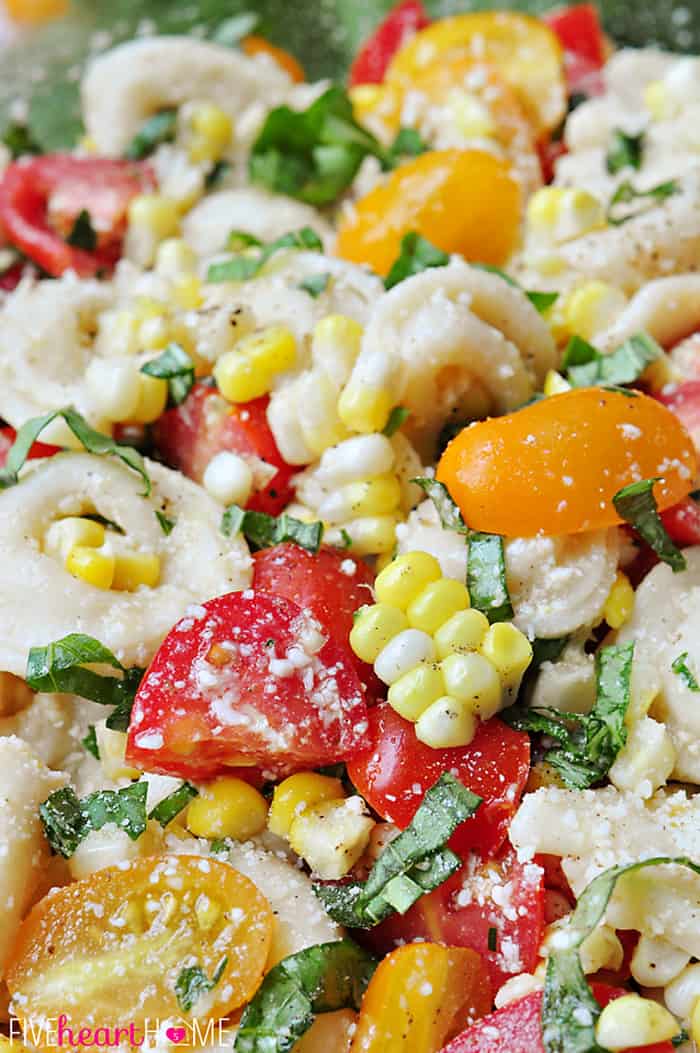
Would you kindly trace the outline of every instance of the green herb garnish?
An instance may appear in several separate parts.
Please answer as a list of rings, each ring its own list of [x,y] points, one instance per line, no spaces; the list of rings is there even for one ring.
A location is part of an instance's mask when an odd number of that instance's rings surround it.
[[[322,250],[322,242],[318,235],[308,226],[296,231],[290,232],[269,243],[264,245],[250,235],[245,235],[249,240],[244,246],[241,242],[242,232],[234,232],[234,240],[229,239],[229,245],[233,244],[246,250],[246,253],[223,261],[211,264],[207,272],[207,281],[213,283],[227,281],[246,281],[258,275],[268,260],[277,252],[285,249],[308,250]],[[247,249],[258,249],[254,254]]]
[[[605,355],[579,336],[572,336],[566,348],[562,361],[562,369],[566,371],[567,380],[574,387],[599,386],[620,386],[632,383],[640,378],[650,363],[663,356],[663,350],[650,335],[642,331],[628,339],[612,353]]]
[[[154,377],[167,380],[170,401],[175,405],[179,405],[185,400],[195,383],[195,366],[191,358],[179,344],[171,343],[161,354],[143,365],[140,371],[145,374]]]
[[[608,207],[606,218],[609,225],[621,225],[632,219],[642,215],[670,197],[680,193],[682,188],[678,180],[665,181],[645,191],[638,190],[628,181],[622,182],[611,198]],[[620,210],[617,206],[621,205],[625,206],[636,200],[645,200],[650,203],[635,212]]]
[[[137,782],[119,790],[101,790],[79,799],[72,788],[66,787],[54,791],[40,807],[39,812],[46,836],[53,851],[65,858],[70,858],[80,844],[91,831],[98,831],[109,823],[113,823],[126,832],[130,839],[137,840],[146,829],[147,821],[146,810],[147,782]]]
[[[607,152],[605,161],[607,170],[610,174],[615,174],[628,167],[639,170],[641,166],[644,141],[644,132],[637,135],[629,135],[617,127],[612,133],[612,138]]]
[[[183,781],[180,786],[157,804],[151,811],[148,817],[156,821],[164,828],[182,811],[186,808],[191,801],[200,794],[197,788],[187,781]]]
[[[179,1007],[184,1012],[189,1012],[202,995],[214,989],[219,983],[228,963],[228,958],[224,957],[217,967],[211,979],[207,977],[201,967],[196,965],[184,968],[178,975],[175,985],[175,991]]]
[[[688,656],[688,652],[686,651],[677,656],[673,661],[671,665],[672,671],[680,677],[689,689],[693,692],[700,692],[700,685],[687,663]]]
[[[288,541],[296,544],[315,554],[319,549],[323,534],[323,526],[322,522],[305,523],[285,513],[277,517],[260,512],[243,509],[236,505],[231,505],[225,511],[222,518],[221,531],[227,537],[242,533],[254,549],[266,548]]]
[[[657,504],[653,491],[653,487],[658,478],[640,480],[621,489],[612,497],[615,509],[622,519],[629,523],[656,553],[662,561],[670,565],[674,573],[686,569],[686,559],[671,539],[667,532],[659,515]]]
[[[389,290],[404,280],[429,268],[447,266],[450,256],[415,231],[410,231],[402,237],[399,255],[392,265],[384,281],[385,288]]]
[[[130,143],[125,153],[125,157],[130,160],[140,160],[153,153],[160,144],[174,141],[177,125],[177,109],[163,109],[145,121]]]

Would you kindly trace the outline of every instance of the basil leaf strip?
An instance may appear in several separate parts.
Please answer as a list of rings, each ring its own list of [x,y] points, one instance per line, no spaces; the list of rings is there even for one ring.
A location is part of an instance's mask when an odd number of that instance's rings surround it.
[[[315,299],[327,289],[332,276],[330,272],[323,272],[308,277],[300,282],[298,288],[309,293]]]
[[[277,517],[260,512],[245,510],[236,505],[230,505],[224,512],[221,524],[221,532],[228,537],[242,532],[254,549],[267,548],[283,542],[293,542],[314,554],[319,551],[324,529],[322,522],[305,523],[285,513]]]
[[[290,232],[271,242],[266,245],[262,245],[254,239],[257,244],[249,243],[250,247],[260,249],[256,254],[243,255],[211,264],[207,272],[207,281],[213,283],[225,281],[244,281],[255,277],[261,270],[265,264],[276,252],[286,249],[309,250],[323,250],[322,241],[313,229],[307,226],[297,231]],[[235,231],[235,237],[240,239],[241,234]]]
[[[163,533],[168,537],[176,525],[176,520],[169,517],[159,510],[155,510],[155,515]]]
[[[384,281],[385,288],[389,290],[404,280],[429,268],[445,266],[449,263],[450,256],[439,249],[417,232],[411,231],[402,236],[399,255],[392,265]]]
[[[235,1053],[288,1053],[311,1026],[316,1015],[344,1008],[360,1009],[362,997],[378,964],[375,958],[350,940],[346,939],[309,947],[284,959],[270,970],[241,1018],[233,1049]]]
[[[686,857],[657,857],[610,868],[593,880],[582,893],[565,931],[568,936],[567,947],[553,950],[549,953],[542,1005],[542,1036],[545,1053],[605,1053],[597,1043],[595,1037],[595,1024],[601,1012],[583,972],[580,960],[580,946],[601,922],[619,877],[652,866],[676,865],[685,867],[700,875],[700,867]]]
[[[605,158],[606,168],[610,174],[615,174],[628,167],[639,171],[641,166],[644,141],[644,132],[637,135],[629,135],[620,129],[616,127],[612,133],[612,138]]]
[[[671,664],[672,671],[680,677],[689,689],[693,692],[700,692],[700,686],[695,676],[687,665],[688,652],[686,651],[677,656]]]
[[[160,111],[145,121],[131,141],[126,150],[125,157],[129,160],[140,160],[154,152],[157,146],[165,142],[172,142],[175,138],[177,122],[177,110],[168,108]]]
[[[167,380],[170,399],[175,406],[179,405],[185,400],[195,383],[195,366],[191,358],[179,344],[171,342],[160,355],[141,366],[140,372],[153,377]]]
[[[657,203],[664,201],[668,198],[681,192],[681,185],[677,179],[664,182],[644,191],[638,190],[628,181],[621,183],[611,198],[608,207],[606,218],[609,225],[621,225],[632,219],[644,214],[655,207]],[[634,201],[640,199],[649,201],[648,205],[634,212],[621,212],[616,206],[629,204]]]
[[[71,231],[66,240],[67,244],[73,247],[89,252],[94,252],[97,246],[97,235],[92,224],[91,218],[89,213],[86,209],[82,209],[76,218]]]
[[[157,821],[164,829],[199,793],[198,789],[187,781],[183,781],[179,787],[162,800],[150,811],[148,818]]]
[[[667,533],[659,514],[653,488],[657,478],[641,480],[622,488],[613,496],[613,503],[616,511],[625,522],[629,523],[656,553],[662,561],[668,564],[676,574],[686,568],[686,559]]]
[[[495,274],[504,280],[509,285],[516,288],[521,289],[539,313],[543,314],[555,303],[559,296],[559,293],[554,291],[530,291],[526,290],[514,279],[500,268],[494,265],[479,263],[472,263],[471,266],[484,271]]]
[[[441,482],[432,477],[414,477],[410,481],[419,486],[432,501],[438,514],[442,527],[467,536],[469,531],[458,507],[452,498],[446,486]]]
[[[419,133],[415,128],[407,127],[402,127],[397,134],[389,150],[390,159],[392,163],[392,167],[400,163],[405,158],[419,156],[430,149],[429,145],[424,141]]]
[[[81,744],[87,752],[91,754],[95,759],[100,760],[100,755],[96,735],[95,725],[90,725],[86,735],[81,741]]]
[[[88,452],[97,455],[113,455],[117,457],[130,468],[139,474],[144,483],[143,497],[151,494],[151,482],[146,470],[143,458],[138,451],[128,446],[123,446],[115,442],[112,438],[94,430],[88,424],[71,406],[30,419],[18,430],[15,440],[7,455],[5,466],[0,472],[0,490],[16,484],[18,480],[18,474],[25,462],[31,447],[43,430],[56,418],[61,417]]]
[[[42,154],[43,150],[35,140],[26,124],[15,122],[7,126],[0,140],[9,150],[14,161],[21,156]]]
[[[410,416],[410,410],[402,406],[395,406],[391,411],[388,420],[382,431],[385,436],[392,437],[402,426]]]
[[[38,809],[47,839],[55,852],[65,858],[70,858],[80,844],[91,831],[98,831],[109,823],[113,823],[126,832],[131,840],[137,840],[145,830],[147,825],[146,804],[148,786],[145,781],[134,783],[118,791],[108,790],[97,791],[80,800],[72,788],[64,787],[53,792]]]
[[[651,336],[643,331],[632,336],[611,354],[603,355],[589,343],[578,336],[571,337],[564,353],[561,366],[566,372],[567,381],[574,387],[580,387],[604,385],[623,385],[632,383],[642,375],[649,364],[663,356],[663,350]]]
[[[228,958],[224,957],[217,967],[211,979],[208,978],[202,968],[197,965],[183,968],[177,978],[175,985],[175,992],[179,1007],[184,1012],[189,1012],[202,995],[214,989],[219,983],[228,963]]]

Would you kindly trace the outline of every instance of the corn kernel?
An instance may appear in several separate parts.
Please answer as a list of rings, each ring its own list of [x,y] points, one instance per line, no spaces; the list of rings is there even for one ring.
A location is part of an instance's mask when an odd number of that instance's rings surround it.
[[[119,552],[115,557],[115,564],[112,588],[122,591],[133,591],[140,586],[153,588],[159,583],[161,568],[159,555],[133,551]]]
[[[175,202],[158,194],[153,193],[139,195],[133,198],[129,204],[128,211],[129,225],[146,228],[150,232],[159,240],[178,235],[180,224],[180,218],[178,209]]]
[[[127,738],[125,733],[107,728],[105,721],[99,721],[95,726],[95,735],[98,748],[100,765],[106,777],[112,780],[124,778],[135,779],[141,775],[139,771],[126,763],[125,756]]]
[[[306,809],[324,801],[342,798],[344,794],[342,780],[312,772],[299,772],[285,779],[275,787],[268,817],[268,827],[272,833],[282,837],[286,837],[295,818]]]
[[[187,311],[196,310],[202,306],[204,299],[201,280],[194,274],[188,274],[172,279],[172,295],[174,303],[180,308]]]
[[[197,102],[191,104],[188,115],[190,127],[193,133],[189,151],[190,159],[195,163],[218,160],[230,145],[233,137],[233,127],[231,119],[222,108],[210,102]]]
[[[462,583],[453,579],[442,578],[429,584],[412,600],[407,610],[408,621],[411,626],[432,635],[449,619],[458,612],[469,608],[470,602],[468,591]]]
[[[364,119],[374,111],[386,95],[385,86],[380,84],[361,84],[350,88],[348,92],[353,108],[353,113],[356,120],[363,124]]]
[[[230,837],[239,841],[244,841],[261,832],[266,826],[268,808],[267,803],[260,793],[245,781],[232,776],[222,776],[207,785],[189,805],[186,818],[187,827],[195,836],[210,838]]]
[[[477,650],[481,644],[489,628],[489,621],[482,612],[472,609],[468,609],[455,614],[442,624],[434,635],[438,658],[443,659],[452,654]]]
[[[666,987],[664,991],[664,1000],[667,1007],[676,1017],[684,1021],[689,1020],[697,1002],[700,998],[700,962],[694,962],[686,966]]]
[[[197,264],[197,257],[194,251],[183,238],[168,238],[159,245],[156,255],[155,270],[160,275],[173,279],[192,274]]]
[[[224,504],[234,503],[243,506],[247,503],[253,488],[253,474],[249,465],[242,457],[231,451],[224,450],[214,455],[207,465],[202,480],[203,485],[209,494]]]
[[[297,354],[295,337],[291,330],[285,326],[278,325],[269,327],[258,333],[253,333],[241,339],[237,346],[241,352],[248,355],[257,367],[270,371],[273,374],[284,372],[294,367]]]
[[[501,622],[490,626],[479,648],[480,653],[492,663],[498,672],[505,688],[512,688],[518,685],[523,674],[532,660],[532,648],[526,636],[511,623]]]
[[[645,87],[643,94],[644,104],[654,120],[662,121],[668,116],[671,109],[669,95],[666,86],[662,80],[650,81]]]
[[[434,556],[421,551],[412,551],[399,556],[377,576],[375,583],[375,594],[378,601],[405,610],[426,586],[442,578],[441,566]]]
[[[293,820],[289,833],[290,845],[310,866],[315,873],[324,880],[338,879],[344,876],[364,853],[375,823],[364,811],[364,802],[360,796],[324,801],[306,809]]]
[[[530,226],[536,229],[550,229],[556,224],[564,199],[564,188],[558,187],[544,187],[532,195],[528,203],[527,212],[527,221]]]
[[[390,685],[400,678],[421,662],[433,662],[436,657],[435,647],[432,638],[419,630],[409,628],[395,636],[388,642],[377,657],[374,663],[374,672],[385,684]]]
[[[115,570],[115,556],[91,547],[76,545],[69,552],[65,561],[66,568],[71,575],[80,579],[93,586],[103,589],[111,589]]]
[[[143,351],[162,350],[171,342],[171,330],[169,321],[165,315],[160,315],[144,319],[138,327],[138,341],[139,349]]]
[[[614,929],[606,925],[598,925],[586,938],[580,946],[580,959],[583,970],[586,975],[595,973],[602,969],[618,970],[622,965],[624,954],[623,947]]]
[[[325,368],[330,363],[329,373],[336,384],[344,384],[359,354],[364,328],[356,321],[348,316],[340,314],[332,314],[324,317],[314,327],[312,339],[312,356],[314,361]]]
[[[602,1011],[596,1025],[595,1032],[597,1043],[614,1052],[632,1047],[644,1046],[667,1041],[676,1036],[680,1030],[677,1020],[668,1010],[654,1001],[643,998],[637,994],[627,994],[610,1002]]]
[[[390,440],[382,434],[371,434],[351,437],[331,449],[326,450],[322,456],[319,468],[327,487],[339,487],[346,483],[382,475],[389,473],[395,465],[395,452]]]
[[[449,655],[442,663],[442,670],[447,692],[483,720],[487,720],[500,710],[502,703],[502,686],[498,673],[492,664],[479,653]]]
[[[336,445],[349,437],[349,432],[338,416],[337,409],[337,390],[327,375],[315,368],[299,378],[295,385],[295,395],[298,400],[297,405],[303,406],[303,412],[300,416],[299,423],[304,442],[315,455],[320,457],[325,450]]]
[[[89,548],[99,548],[105,541],[105,529],[101,524],[89,519],[81,517],[67,517],[53,522],[46,533],[44,540],[44,550],[53,557],[65,560],[69,552],[76,546],[81,546]]]
[[[416,737],[430,747],[437,749],[465,746],[471,742],[477,730],[477,719],[468,706],[449,695],[444,695],[431,704],[421,715],[415,725]]]
[[[454,90],[449,93],[447,100],[447,106],[452,121],[460,132],[468,139],[494,137],[498,131],[487,106],[474,94],[462,91]]]
[[[530,236],[547,243],[560,244],[594,230],[604,228],[606,224],[606,214],[602,203],[593,194],[579,188],[544,187],[536,192],[530,199],[527,209],[527,229]]]
[[[351,543],[350,549],[354,555],[363,556],[392,553],[395,548],[397,516],[387,514],[379,516],[367,516],[347,521],[343,526],[344,534],[350,537]],[[342,542],[343,538],[339,532],[338,543]],[[331,531],[328,535],[329,544],[331,539]]]
[[[621,628],[630,618],[634,609],[635,597],[634,590],[627,576],[622,572],[618,572],[607,598],[603,609],[603,613],[606,623],[614,630]]]
[[[354,623],[350,633],[349,641],[353,651],[364,662],[373,663],[391,639],[408,627],[407,617],[402,611],[391,605],[383,603],[378,603],[360,608],[354,617]]]
[[[95,346],[97,353],[107,359],[127,355],[135,354],[139,351],[138,340],[138,332],[139,320],[133,310],[108,310],[100,314],[98,325],[98,333]]]
[[[132,358],[93,358],[88,367],[85,375],[87,391],[93,411],[101,417],[111,422],[129,420],[134,412],[139,400],[140,385],[138,365]]]
[[[405,719],[415,722],[429,705],[445,694],[445,683],[439,665],[423,663],[410,670],[392,684],[388,693],[388,702]]]
[[[151,423],[158,419],[166,408],[168,397],[168,381],[139,372],[139,396],[137,404],[129,419],[130,421],[144,424]]]
[[[244,403],[268,393],[273,381],[272,373],[268,370],[256,368],[249,357],[235,349],[225,353],[217,360],[213,373],[219,389],[224,398],[233,403]]]
[[[630,970],[633,977],[640,985],[647,987],[665,987],[675,979],[689,963],[690,956],[687,952],[674,946],[662,938],[654,938],[641,934],[630,963]]]
[[[621,290],[610,284],[597,280],[587,282],[567,295],[561,309],[564,323],[569,333],[577,334],[587,340],[591,340],[600,332],[610,326],[624,309],[627,303],[627,298]]]
[[[546,375],[544,383],[543,392],[546,397],[565,392],[571,389],[571,386],[560,373],[554,370],[549,370]]]
[[[345,387],[338,402],[338,412],[342,421],[350,430],[365,434],[381,431],[385,426],[394,403],[393,394],[389,390],[358,383],[351,379]]]
[[[385,475],[377,478],[349,483],[323,502],[318,511],[323,518],[336,523],[351,519],[367,516],[379,516],[387,514],[397,509],[401,500],[401,487],[395,475]]]

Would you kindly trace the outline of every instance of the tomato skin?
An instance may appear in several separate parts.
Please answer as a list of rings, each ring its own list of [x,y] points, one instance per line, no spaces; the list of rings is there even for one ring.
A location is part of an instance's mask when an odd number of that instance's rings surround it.
[[[470,746],[445,749],[433,749],[417,740],[412,724],[404,719],[386,702],[369,711],[369,730],[370,748],[354,756],[348,764],[348,774],[354,785],[380,815],[403,829],[410,823],[426,791],[446,771],[450,771],[483,800],[476,814],[458,828],[450,842],[450,847],[464,857],[472,849],[484,858],[494,855],[505,840],[509,823],[518,806],[529,773],[530,746],[527,734],[512,730],[496,718],[481,724]]]
[[[8,426],[4,426],[0,428],[0,468],[4,467],[6,463],[7,457],[16,437],[16,430]],[[61,447],[44,443],[37,441],[32,446],[27,456],[27,460],[49,457],[61,451]]]
[[[554,10],[543,16],[543,20],[558,36],[565,50],[585,58],[594,68],[601,68],[605,62],[605,42],[597,8],[591,3],[580,3]]]
[[[25,266],[24,262],[17,262],[10,267],[0,275],[0,290],[7,292],[13,291],[19,284],[24,274]]]
[[[669,409],[678,417],[693,440],[696,450],[700,452],[700,380],[691,380],[675,386],[669,390],[663,389],[655,394],[655,398]]]
[[[681,547],[700,544],[700,507],[694,499],[688,497],[660,514],[665,528],[671,538],[677,546]]]
[[[305,81],[305,73],[303,68],[296,58],[288,51],[273,44],[263,37],[251,34],[243,38],[240,43],[240,47],[243,53],[251,57],[260,54],[265,54],[275,61],[283,70],[289,74],[293,82],[300,83]]]
[[[438,465],[437,478],[447,486],[470,528],[506,536],[562,535],[612,526],[621,522],[611,500],[619,489],[642,478],[662,477],[653,490],[661,511],[681,500],[690,491],[697,468],[695,449],[677,417],[647,395],[594,388],[580,388],[543,399],[512,414],[479,422],[464,429],[447,447]]]
[[[13,161],[4,171],[0,185],[0,224],[8,241],[52,277],[57,277],[71,268],[81,277],[93,276],[100,270],[111,269],[119,257],[129,201],[137,194],[154,186],[154,179],[148,166],[136,162],[102,159],[77,158],[59,153]],[[98,236],[98,248],[92,252],[70,246],[64,239],[70,232],[74,221],[83,208],[89,212],[94,229]],[[51,214],[52,198],[57,209]],[[60,222],[60,233],[55,229]]]
[[[261,460],[277,471],[259,490],[253,492],[245,507],[272,515],[279,515],[294,496],[291,478],[300,469],[289,465],[283,460],[267,422],[266,411],[269,399],[264,397],[236,406],[226,403],[214,389],[198,383],[182,404],[165,412],[154,426],[153,433],[155,444],[166,463],[200,483],[208,463],[216,453],[226,450]]]
[[[420,0],[404,0],[392,9],[383,21],[366,41],[361,46],[351,66],[349,81],[351,87],[361,84],[381,83],[392,58],[405,42],[419,30],[430,24],[430,20]]]
[[[367,745],[367,712],[362,689],[348,648],[319,636],[319,623],[296,603],[258,591],[233,592],[207,602],[175,625],[157,652],[136,693],[127,740],[128,761],[147,770],[196,778],[209,778],[238,764],[256,764],[268,772],[287,772],[341,761]],[[295,663],[286,658],[292,647]],[[313,647],[308,636],[317,637]]]

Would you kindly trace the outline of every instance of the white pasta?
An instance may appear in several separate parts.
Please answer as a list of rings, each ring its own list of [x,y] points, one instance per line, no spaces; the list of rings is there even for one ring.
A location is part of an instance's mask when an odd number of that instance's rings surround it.
[[[628,338],[641,330],[645,330],[658,342],[666,347],[671,346],[682,337],[696,329],[700,324],[700,274],[685,274],[653,280],[644,285],[632,298],[612,326],[598,337],[597,345],[603,352],[612,351]]]

